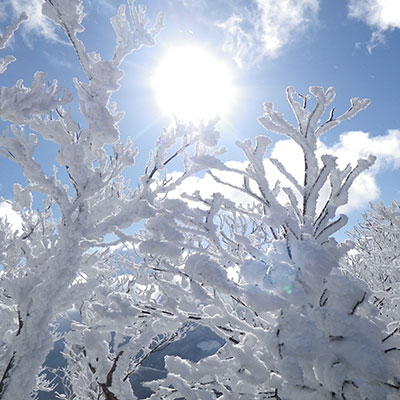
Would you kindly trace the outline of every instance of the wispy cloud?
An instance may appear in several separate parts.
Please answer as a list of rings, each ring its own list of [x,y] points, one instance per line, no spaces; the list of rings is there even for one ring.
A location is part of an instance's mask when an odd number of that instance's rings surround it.
[[[47,58],[54,66],[64,68],[71,69],[73,68],[73,64],[64,57],[55,55],[47,52],[44,52]]]
[[[85,3],[85,8],[87,8],[88,12],[88,14],[94,12],[96,12],[103,15],[108,16],[116,14],[119,4],[124,2],[120,2],[113,0],[87,0]]]
[[[0,22],[4,22],[8,20],[9,19],[9,15],[8,4],[5,2],[0,2]]]
[[[265,54],[264,48],[262,26],[256,12],[245,9],[244,8],[241,14],[234,14],[222,23],[216,25],[224,31],[224,42],[222,46],[225,53],[229,54],[239,67],[243,67],[248,65],[252,65],[257,63],[264,58]]]
[[[384,32],[391,30],[400,28],[400,1],[396,0],[350,0],[348,5],[349,17],[361,20],[374,29],[372,33],[371,38],[367,45],[368,52],[370,52],[380,44],[385,43],[385,37]]]
[[[225,35],[224,50],[231,55],[239,66],[247,65],[256,63],[266,56],[274,57],[278,55],[283,47],[295,39],[299,33],[304,32],[312,22],[316,20],[319,8],[319,0],[256,0],[245,4],[250,4],[254,7],[243,7],[235,9],[230,17],[225,21],[217,25],[223,30]]]
[[[62,43],[67,43],[58,35],[56,27],[49,19],[42,15],[41,9],[43,1],[41,0],[7,0],[12,11],[16,15],[20,15],[21,12],[25,12],[29,18],[23,25],[21,30],[25,41],[28,45],[32,45],[32,42],[35,38],[40,37],[50,41]]]

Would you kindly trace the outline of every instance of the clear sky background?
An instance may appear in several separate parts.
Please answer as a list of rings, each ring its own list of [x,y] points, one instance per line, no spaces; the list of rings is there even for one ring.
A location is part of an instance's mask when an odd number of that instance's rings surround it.
[[[158,11],[165,12],[165,28],[157,38],[156,47],[143,49],[129,56],[122,65],[126,75],[121,82],[122,88],[114,97],[119,109],[127,113],[120,125],[122,139],[131,136],[140,151],[135,169],[129,172],[133,182],[140,176],[149,152],[171,118],[160,109],[151,82],[154,72],[171,49],[183,46],[199,47],[220,61],[230,70],[236,95],[228,111],[222,113],[223,120],[218,124],[222,144],[228,149],[222,160],[244,161],[235,141],[254,137],[265,132],[255,119],[262,115],[262,102],[271,102],[293,122],[293,118],[285,97],[286,86],[294,86],[299,93],[306,94],[310,85],[337,88],[335,104],[337,115],[347,109],[351,97],[371,98],[372,104],[354,119],[329,132],[323,139],[322,148],[338,156],[339,163],[355,162],[359,158],[373,154],[378,157],[374,167],[357,180],[345,211],[351,216],[347,230],[351,228],[370,201],[382,200],[386,203],[400,198],[399,172],[400,164],[400,70],[400,0],[143,0],[138,3],[146,5],[151,25]],[[72,77],[84,79],[72,48],[61,31],[40,15],[40,0],[1,0],[0,5],[0,25],[2,32],[9,23],[14,22],[21,11],[25,11],[30,17],[1,53],[0,58],[12,53],[17,59],[0,78],[0,86],[11,86],[19,79],[23,79],[25,85],[30,87],[35,70],[46,71],[49,82],[55,80],[75,94]],[[80,36],[90,51],[97,51],[106,59],[111,57],[115,41],[109,18],[116,13],[120,0],[84,0],[87,16],[83,23],[87,30]],[[12,199],[12,183],[24,181],[19,168],[6,160],[0,158],[0,197]],[[36,157],[51,173],[56,154],[56,147],[42,142]],[[296,169],[296,157],[291,147],[282,142],[272,150],[274,154],[284,156],[289,168]],[[76,101],[72,105],[74,117],[79,118]],[[271,135],[274,141],[281,138],[276,135]]]

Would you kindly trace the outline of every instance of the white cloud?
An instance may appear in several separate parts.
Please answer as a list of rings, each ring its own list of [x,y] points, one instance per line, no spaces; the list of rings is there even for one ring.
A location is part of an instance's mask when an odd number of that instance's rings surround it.
[[[8,202],[2,201],[4,202],[0,202],[0,219],[3,220],[7,220],[7,221],[11,226],[11,228],[15,231],[22,231],[22,221],[21,217],[17,212],[13,210],[11,204]]]
[[[258,16],[251,14],[248,10],[244,9],[243,14],[239,15],[234,14],[229,19],[217,25],[224,30],[225,39],[222,47],[224,51],[229,54],[239,67],[241,67],[259,62],[264,56],[261,25]]]
[[[349,17],[361,20],[375,29],[367,46],[370,53],[373,48],[380,44],[384,43],[385,39],[383,32],[388,30],[399,29],[400,27],[400,0],[350,0],[348,5]]]
[[[268,54],[274,55],[279,49],[293,38],[298,32],[304,30],[309,23],[316,17],[319,7],[319,0],[257,0],[258,6],[261,12],[263,35],[264,51]]]
[[[319,7],[319,0],[255,0],[253,9],[241,7],[234,10],[232,15],[223,23],[218,26],[223,29],[225,33],[225,41],[223,47],[226,52],[230,53],[239,66],[259,62],[264,56],[277,56],[282,48],[294,39],[301,32],[305,31],[312,21],[316,19]]]
[[[349,17],[356,18],[362,20],[371,26],[383,31],[389,29],[400,28],[400,2],[397,0],[349,0]]]
[[[348,204],[338,210],[342,213],[349,213],[356,210],[360,211],[366,207],[370,201],[378,200],[380,193],[380,189],[377,180],[377,175],[386,168],[400,168],[400,130],[390,130],[387,134],[382,136],[370,137],[368,133],[357,131],[348,132],[341,135],[338,143],[333,146],[329,147],[320,142],[319,145],[318,154],[331,154],[337,157],[337,163],[342,170],[348,164],[356,165],[358,159],[367,157],[371,154],[377,157],[375,164],[356,179],[350,191]],[[209,197],[214,193],[222,193],[225,197],[238,203],[246,204],[253,201],[246,194],[239,192],[231,187],[215,182],[211,176],[207,175],[203,178],[191,177],[175,195],[177,196],[184,191],[190,194],[197,190],[205,197]],[[290,140],[282,140],[275,143],[270,157],[277,158],[298,181],[302,182],[304,173],[302,152],[299,146]],[[267,178],[272,188],[278,179],[285,185],[287,181],[270,162],[266,160],[265,165]],[[217,171],[216,176],[232,185],[241,186],[242,180],[239,174]],[[233,161],[226,163],[228,167],[242,170],[247,166],[248,162],[240,162]],[[327,184],[321,192],[319,206],[320,208],[329,194],[329,188]],[[279,199],[283,204],[288,201],[283,193]]]
[[[32,38],[37,37],[45,37],[47,40],[66,44],[66,42],[59,37],[56,31],[56,25],[52,23],[49,19],[42,15],[41,9],[43,1],[41,0],[8,0],[13,13],[18,16],[21,12],[25,12],[28,16],[28,20],[22,25],[22,32],[24,39],[29,46],[32,42]]]
[[[375,170],[382,170],[382,168],[387,167],[400,168],[400,130],[389,130],[387,134],[385,135],[370,137],[368,133],[360,131],[353,131],[345,133],[340,136],[339,142],[330,148],[323,147],[329,152],[337,156],[339,165],[343,167],[351,161],[354,165],[358,158],[366,158],[370,154],[377,156],[377,160],[373,168]]]
[[[380,195],[380,189],[377,180],[377,175],[386,168],[392,168],[396,169],[400,168],[400,130],[389,130],[386,135],[370,137],[368,133],[360,131],[353,131],[345,133],[340,136],[339,142],[329,149],[322,145],[320,151],[335,155],[338,159],[338,164],[342,169],[349,163],[354,166],[357,160],[361,158],[367,158],[369,154],[376,156],[376,162],[372,167],[357,178],[349,192],[349,203],[341,208],[340,211],[346,213],[356,209],[364,208],[370,201],[374,201],[378,199]]]
[[[337,157],[338,166],[343,170],[349,163],[354,167],[359,159],[363,158],[366,159],[369,155],[373,155],[377,158],[375,164],[369,169],[360,175],[355,181],[349,192],[349,200],[348,204],[340,208],[338,212],[348,213],[354,210],[360,210],[366,207],[369,202],[379,199],[380,194],[380,190],[377,180],[377,175],[386,168],[400,168],[400,130],[389,130],[386,135],[371,137],[368,133],[360,131],[354,131],[343,133],[335,145],[328,147],[321,142],[318,145],[318,155],[331,154]],[[290,173],[301,183],[303,179],[304,170],[302,167],[302,153],[300,147],[292,141],[287,140],[283,140],[276,143],[272,152],[272,157],[279,159],[285,166]],[[320,197],[320,206],[323,202],[323,199],[327,197],[329,192],[329,187],[324,187]],[[277,176],[272,178],[273,183]]]
[[[349,200],[348,204],[340,208],[338,212],[347,213],[356,210],[360,210],[366,207],[369,202],[379,199],[380,193],[380,189],[377,180],[377,175],[386,168],[400,168],[400,130],[389,130],[386,135],[371,137],[368,133],[360,131],[354,131],[343,133],[336,144],[331,147],[328,147],[319,141],[318,155],[331,154],[337,157],[338,166],[343,170],[349,163],[354,167],[359,159],[366,158],[371,154],[377,157],[375,164],[369,169],[360,175],[355,181],[349,192]],[[288,170],[295,178],[301,182],[303,178],[302,158],[302,154],[298,145],[288,140],[284,140],[276,143],[272,152],[272,156],[281,160]],[[324,187],[320,197],[320,206],[323,202],[323,199],[327,197],[329,191],[329,187]]]

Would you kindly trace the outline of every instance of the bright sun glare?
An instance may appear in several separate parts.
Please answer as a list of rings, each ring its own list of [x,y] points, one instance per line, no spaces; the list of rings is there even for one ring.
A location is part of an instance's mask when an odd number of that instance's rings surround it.
[[[162,60],[155,72],[152,83],[155,90],[158,103],[164,113],[174,115],[180,119],[197,121],[202,119],[207,120],[217,116],[225,116],[232,104],[235,92],[232,82],[232,76],[227,66],[207,52],[195,46],[186,46],[170,50]]]

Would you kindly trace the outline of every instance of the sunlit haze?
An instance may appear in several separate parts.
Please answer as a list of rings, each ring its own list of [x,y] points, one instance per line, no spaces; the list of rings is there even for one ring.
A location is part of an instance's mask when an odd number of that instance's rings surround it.
[[[172,49],[162,58],[155,71],[152,82],[158,103],[163,113],[169,114],[185,120],[191,120],[210,119],[217,115],[224,116],[233,104],[235,93],[230,70],[224,63],[216,59],[213,55],[202,49],[194,46],[185,46]]]

